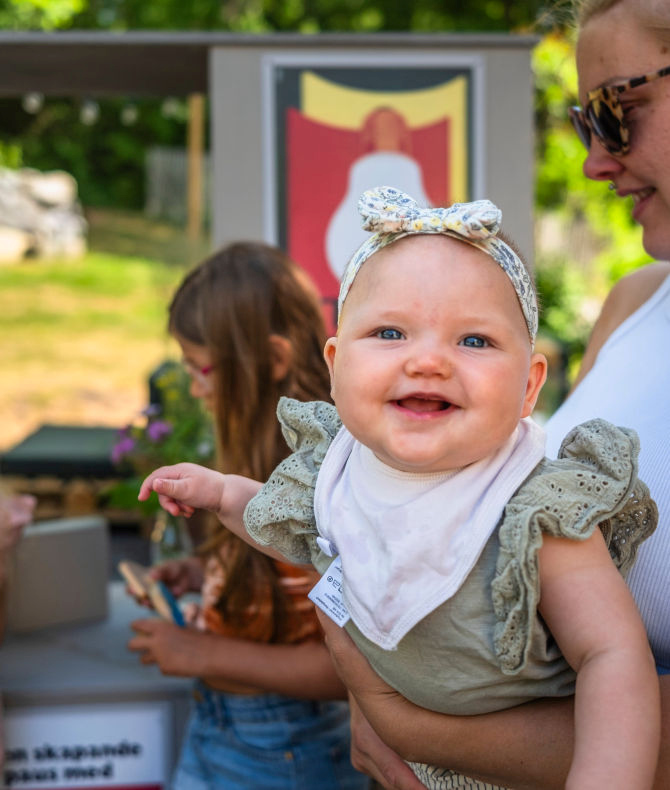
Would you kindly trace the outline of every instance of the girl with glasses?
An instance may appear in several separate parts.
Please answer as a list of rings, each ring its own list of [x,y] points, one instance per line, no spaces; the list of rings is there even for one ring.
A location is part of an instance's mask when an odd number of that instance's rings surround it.
[[[657,664],[662,701],[663,730],[654,790],[670,788],[670,675],[664,674],[670,666],[670,598],[667,593],[670,570],[670,419],[667,406],[670,378],[666,349],[670,346],[670,263],[651,263],[616,283],[594,328],[574,390],[546,427],[551,452],[570,427],[595,416],[636,429],[641,439],[640,471],[660,509],[658,530],[643,547],[627,581],[640,609]],[[663,261],[670,261],[670,6],[665,0],[582,0],[575,5],[580,28],[577,51],[581,107],[572,111],[573,122],[588,149],[583,171],[588,178],[612,183],[618,195],[629,200],[633,216],[642,226],[645,251]],[[377,778],[387,788],[418,790],[421,786],[393,751],[408,759],[450,766],[489,783],[509,788],[541,790],[564,787],[574,744],[574,708],[570,701],[535,702],[506,712],[464,719],[439,715],[409,704],[378,677],[341,630],[322,617],[331,653],[353,697],[354,764]]]
[[[189,591],[201,592],[201,604],[190,616],[190,627],[184,628],[154,617],[133,622],[135,634],[128,647],[140,653],[143,664],[157,663],[164,674],[196,677],[193,707],[172,787],[176,790],[303,790],[317,787],[332,790],[364,790],[370,781],[350,764],[349,717],[345,691],[332,667],[308,593],[318,575],[266,557],[218,525],[195,557],[167,562],[153,569],[151,574],[165,583],[177,597]],[[277,249],[260,243],[237,243],[220,250],[186,276],[170,304],[168,330],[181,346],[184,363],[192,378],[191,391],[214,415],[219,469],[264,480],[288,451],[274,412],[282,394],[305,400],[329,398],[328,374],[321,353],[326,334],[318,294],[304,272]]]

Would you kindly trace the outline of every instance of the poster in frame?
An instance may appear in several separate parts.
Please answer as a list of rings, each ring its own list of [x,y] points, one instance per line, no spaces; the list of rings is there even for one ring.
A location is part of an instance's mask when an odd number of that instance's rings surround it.
[[[264,57],[264,236],[282,248],[311,275],[322,295],[327,323],[334,329],[340,276],[351,254],[368,234],[361,229],[356,203],[363,190],[387,184],[403,189],[424,205],[443,205],[476,198],[484,193],[484,145],[483,58],[475,54],[428,55],[399,53],[368,55],[352,53],[269,55]]]

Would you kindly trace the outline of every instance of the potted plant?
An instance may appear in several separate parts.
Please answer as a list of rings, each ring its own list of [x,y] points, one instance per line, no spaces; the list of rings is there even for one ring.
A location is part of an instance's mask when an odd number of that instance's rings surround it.
[[[136,418],[120,430],[111,452],[111,460],[123,478],[107,492],[107,503],[113,507],[140,511],[151,523],[152,561],[158,561],[187,553],[191,548],[190,536],[183,519],[173,517],[160,508],[155,493],[145,502],[138,502],[137,496],[142,480],[157,467],[188,461],[207,465],[212,462],[214,451],[213,430],[210,419],[198,400],[189,395],[189,377],[178,362],[170,361],[162,364],[151,378],[151,403],[138,414]]]

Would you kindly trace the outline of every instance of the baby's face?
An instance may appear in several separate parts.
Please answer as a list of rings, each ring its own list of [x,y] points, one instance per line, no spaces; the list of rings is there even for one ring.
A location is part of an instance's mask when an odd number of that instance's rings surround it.
[[[540,354],[532,354],[526,326],[513,286],[498,264],[482,251],[449,237],[421,235],[402,239],[374,254],[361,268],[344,303],[338,336],[327,341],[325,356],[331,372],[332,392],[340,416],[348,430],[388,465],[408,472],[432,472],[456,469],[483,458],[502,447],[522,417],[530,415],[546,375],[546,362]]]

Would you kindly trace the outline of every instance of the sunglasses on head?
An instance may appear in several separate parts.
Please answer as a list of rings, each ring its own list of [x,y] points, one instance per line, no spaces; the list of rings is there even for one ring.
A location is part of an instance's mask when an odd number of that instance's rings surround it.
[[[619,97],[622,93],[670,74],[670,65],[660,70],[621,82],[597,88],[587,93],[587,101],[584,109],[576,106],[569,109],[569,116],[574,128],[585,147],[590,150],[592,133],[606,149],[612,155],[624,155],[630,151],[630,131],[626,124],[623,108]]]

